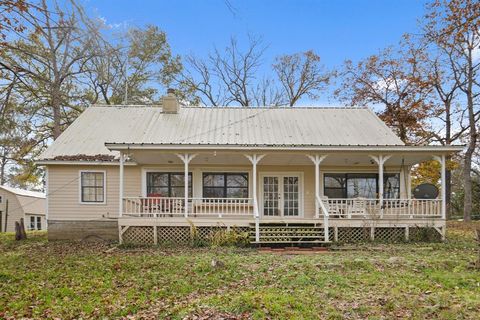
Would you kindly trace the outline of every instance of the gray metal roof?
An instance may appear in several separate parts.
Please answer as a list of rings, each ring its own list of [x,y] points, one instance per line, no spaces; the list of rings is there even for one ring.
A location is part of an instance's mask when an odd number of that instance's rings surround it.
[[[116,155],[105,147],[105,143],[118,143],[176,145],[206,145],[279,146],[291,147],[302,146],[323,146],[327,145],[344,146],[348,145],[367,146],[371,145],[400,146],[405,144],[368,108],[308,108],[304,107],[286,108],[240,108],[182,107],[177,115],[163,113],[161,107],[137,106],[93,106],[85,110],[81,115],[40,157],[44,160],[64,156],[87,155]]]

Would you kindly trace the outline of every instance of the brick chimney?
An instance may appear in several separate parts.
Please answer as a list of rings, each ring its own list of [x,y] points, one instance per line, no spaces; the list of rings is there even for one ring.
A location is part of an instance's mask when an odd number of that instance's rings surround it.
[[[162,98],[162,102],[163,110],[164,113],[169,113],[174,114],[178,113],[180,106],[178,102],[177,98],[175,94],[175,89],[170,88],[168,89],[167,90],[167,95]]]

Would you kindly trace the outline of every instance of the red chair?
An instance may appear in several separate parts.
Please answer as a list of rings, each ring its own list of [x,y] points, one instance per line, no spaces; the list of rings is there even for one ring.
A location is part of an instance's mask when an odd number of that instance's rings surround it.
[[[163,213],[165,208],[163,208],[162,194],[154,193],[149,193],[148,195],[147,193],[147,198],[143,198],[142,200],[143,212],[154,213]],[[151,198],[153,199],[148,199]]]

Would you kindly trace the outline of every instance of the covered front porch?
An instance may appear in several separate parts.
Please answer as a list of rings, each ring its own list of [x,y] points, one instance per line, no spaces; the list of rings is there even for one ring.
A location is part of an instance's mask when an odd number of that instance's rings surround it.
[[[289,226],[308,225],[322,229],[323,242],[338,241],[341,228],[369,228],[371,240],[375,238],[376,230],[389,228],[402,230],[404,237],[409,239],[409,228],[432,227],[444,237],[445,227],[445,205],[444,200],[445,154],[449,150],[433,153],[431,148],[393,147],[361,148],[333,148],[321,150],[266,150],[246,148],[195,148],[160,148],[142,145],[107,145],[110,149],[120,151],[119,199],[119,222],[120,242],[127,229],[135,227],[151,227],[157,239],[158,228],[167,227],[208,227],[243,228],[251,231],[253,242],[262,243],[262,226],[276,225]],[[441,163],[441,192],[436,199],[412,199],[410,173],[412,166],[433,158]],[[125,192],[124,168],[127,164],[141,167],[141,194],[132,194]]]

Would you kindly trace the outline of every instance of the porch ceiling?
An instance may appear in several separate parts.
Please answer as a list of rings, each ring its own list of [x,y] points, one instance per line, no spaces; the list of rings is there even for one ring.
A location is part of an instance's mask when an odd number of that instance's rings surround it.
[[[243,155],[249,152],[204,151],[198,152],[193,151],[197,156],[191,161],[191,165],[240,165],[251,166],[250,161]],[[165,165],[176,165],[183,166],[183,163],[174,151],[145,150],[130,150],[130,159],[139,164],[152,165],[156,165],[160,164]],[[351,153],[342,152],[344,153],[327,153],[328,155],[322,163],[322,166],[344,166],[353,167],[357,166],[362,167],[368,166],[377,167],[376,163],[371,159],[368,153],[349,152]],[[312,161],[307,157],[308,153],[290,152],[270,152],[259,162],[258,166],[267,165],[313,165]],[[432,160],[432,153],[381,153],[385,155],[393,155],[384,165],[391,166],[413,165],[428,160]]]

